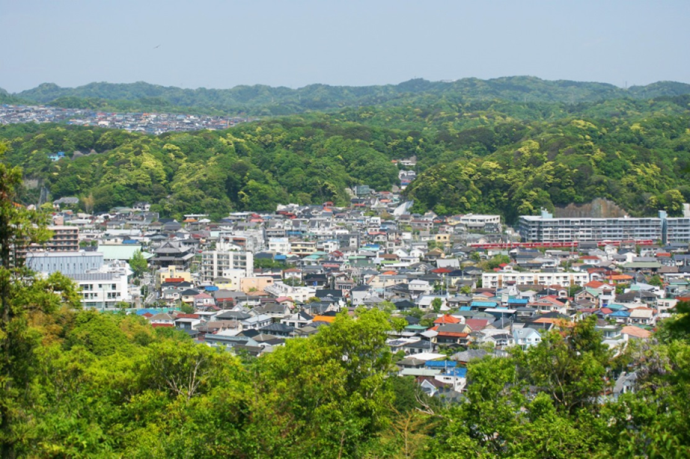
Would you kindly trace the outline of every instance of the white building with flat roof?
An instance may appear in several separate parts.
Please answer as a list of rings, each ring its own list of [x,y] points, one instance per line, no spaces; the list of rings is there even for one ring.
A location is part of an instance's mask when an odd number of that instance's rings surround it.
[[[582,286],[586,284],[590,281],[590,275],[586,272],[491,272],[487,273],[482,273],[482,287],[491,288],[499,288],[510,284],[523,285],[542,285],[546,286],[553,285],[558,285],[566,287],[575,286]]]
[[[80,287],[80,294],[82,298],[82,305],[86,308],[115,308],[119,302],[130,302],[131,300],[128,288],[127,274],[112,272],[105,273],[99,272],[97,273],[87,273],[68,276]]]

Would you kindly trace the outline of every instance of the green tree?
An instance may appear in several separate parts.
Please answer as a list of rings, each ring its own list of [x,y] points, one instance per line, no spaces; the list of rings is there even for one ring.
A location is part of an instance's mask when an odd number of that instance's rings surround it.
[[[186,303],[182,303],[180,306],[180,311],[186,314],[192,314],[196,311],[194,311],[194,307]]]
[[[658,274],[653,276],[648,280],[648,284],[659,287],[663,287],[663,281],[659,275]]]
[[[36,279],[31,271],[24,266],[20,251],[33,243],[44,243],[50,235],[45,228],[46,220],[44,214],[27,210],[18,204],[17,190],[22,186],[22,172],[18,167],[10,168],[0,161],[0,453],[1,457],[15,457],[29,417],[26,408],[31,402],[32,392],[30,387],[35,370],[34,365],[36,358],[34,352],[40,345],[41,336],[30,325],[31,317],[40,314],[51,314],[64,304],[77,308],[80,302],[72,283],[58,272],[45,279]],[[5,146],[0,143],[0,160],[4,156]]]
[[[145,258],[140,250],[136,250],[129,261],[130,266],[134,272],[134,276],[138,278],[142,276],[144,272],[146,272],[148,268],[148,264]]]

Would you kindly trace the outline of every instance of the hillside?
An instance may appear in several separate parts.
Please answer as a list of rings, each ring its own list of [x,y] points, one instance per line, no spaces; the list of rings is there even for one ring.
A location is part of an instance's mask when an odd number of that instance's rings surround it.
[[[155,85],[142,82],[127,84],[93,83],[75,88],[64,88],[47,83],[14,95],[20,99],[43,104],[53,104],[65,107],[128,111],[179,111],[183,107],[214,114],[284,115],[312,111],[336,110],[343,108],[376,105],[397,105],[401,103],[426,104],[432,99],[443,98],[454,103],[488,100],[499,100],[515,102],[562,102],[570,104],[616,99],[647,99],[665,96],[671,97],[690,93],[690,85],[676,82],[659,82],[644,86],[635,86],[623,89],[610,84],[559,80],[549,81],[533,77],[505,77],[487,80],[467,78],[451,82],[432,82],[421,79],[415,79],[395,85],[353,87],[316,84],[297,89],[259,85],[239,86],[229,89],[185,89]]]
[[[0,128],[0,137],[11,144],[7,160],[24,168],[27,177],[40,180],[51,192],[53,198],[80,195],[98,211],[146,200],[165,216],[194,212],[211,213],[216,219],[231,210],[273,210],[278,203],[295,202],[305,204],[332,201],[343,206],[349,202],[345,188],[357,184],[367,184],[384,191],[397,183],[397,167],[390,161],[416,155],[420,176],[405,192],[416,201],[416,210],[432,209],[439,213],[480,212],[501,213],[510,223],[521,213],[537,213],[539,208],[583,204],[597,197],[610,199],[633,215],[650,215],[662,208],[677,216],[682,202],[690,198],[685,172],[690,162],[690,117],[687,96],[665,97],[649,100],[618,99],[576,104],[497,101],[493,100],[458,103],[430,97],[430,103],[416,106],[411,100],[396,106],[349,108],[337,112],[296,115],[241,125],[226,131],[164,134],[158,137],[95,128],[49,125],[14,125]],[[51,163],[47,154],[65,150],[69,158]],[[29,192],[27,202],[37,199]]]

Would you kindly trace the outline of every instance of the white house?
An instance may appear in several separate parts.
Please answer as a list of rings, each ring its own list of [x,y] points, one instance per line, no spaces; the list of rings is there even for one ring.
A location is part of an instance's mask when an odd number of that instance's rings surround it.
[[[535,346],[541,342],[541,337],[538,331],[534,329],[530,328],[522,328],[513,330],[513,335],[516,345],[521,346],[524,350],[532,346]]]

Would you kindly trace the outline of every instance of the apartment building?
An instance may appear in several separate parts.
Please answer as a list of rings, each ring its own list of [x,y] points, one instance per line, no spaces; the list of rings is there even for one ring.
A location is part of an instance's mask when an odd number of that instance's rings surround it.
[[[612,218],[553,218],[553,214],[543,211],[540,216],[519,216],[518,230],[524,242],[551,242],[596,241],[610,240],[614,241],[629,240],[649,240],[666,242],[690,242],[690,218],[668,218],[665,212],[660,212],[658,217],[652,217],[636,218],[632,217]]]
[[[490,230],[493,232],[501,232],[501,220],[499,215],[466,214],[466,215],[457,216],[448,218],[451,225],[461,225],[465,227],[469,230]]]
[[[45,250],[53,252],[64,252],[79,251],[79,228],[75,226],[49,226],[47,229],[51,231],[53,235],[49,241],[45,245]]]
[[[228,271],[240,270],[243,271],[244,276],[249,277],[253,275],[253,253],[249,251],[202,251],[201,270],[201,274],[204,281],[212,281],[218,277],[229,277]]]
[[[588,272],[556,272],[552,273],[542,272],[492,272],[490,273],[482,273],[482,286],[489,288],[500,288],[509,284],[524,285],[542,285],[546,286],[553,285],[558,285],[566,287],[575,286],[582,286],[590,281]]]
[[[79,286],[83,306],[87,308],[115,308],[119,302],[128,302],[131,300],[128,289],[128,284],[127,275],[115,272],[109,272],[107,273],[86,273],[73,275],[69,277]]]

